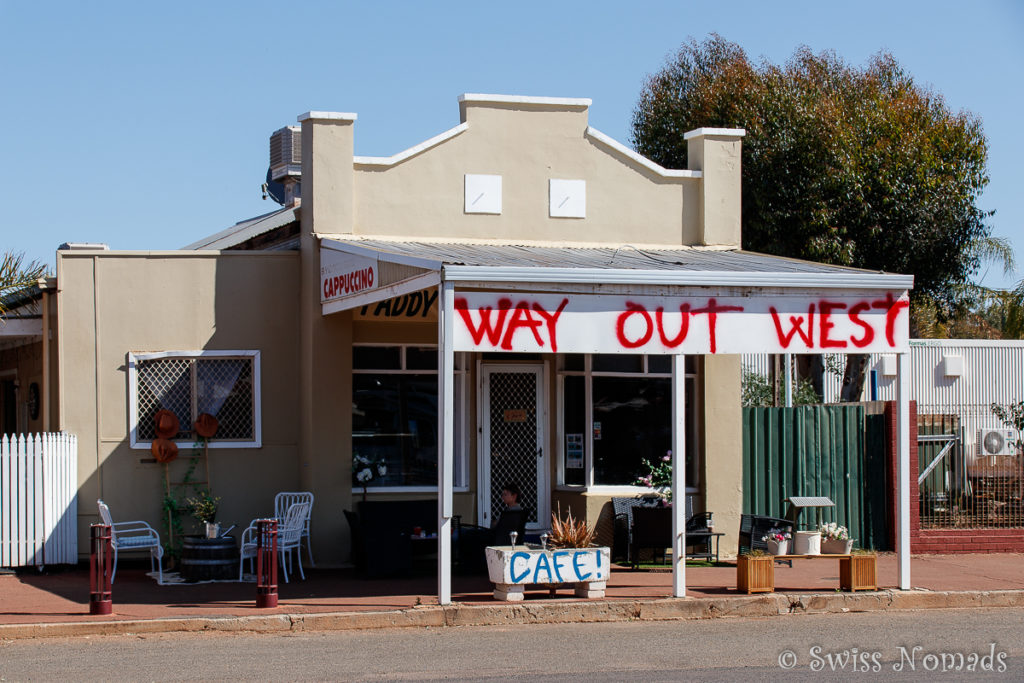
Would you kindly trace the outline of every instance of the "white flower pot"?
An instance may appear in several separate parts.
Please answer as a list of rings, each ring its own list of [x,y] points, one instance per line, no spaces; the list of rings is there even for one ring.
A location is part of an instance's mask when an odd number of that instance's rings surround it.
[[[850,554],[852,549],[853,541],[852,539],[843,540],[822,538],[821,543],[821,554]]]
[[[774,555],[783,555],[788,554],[789,546],[789,539],[785,539],[781,541],[770,540],[766,541],[769,554]]]
[[[821,534],[817,531],[796,531],[794,535],[794,547],[793,554],[800,555],[816,555],[821,554]]]

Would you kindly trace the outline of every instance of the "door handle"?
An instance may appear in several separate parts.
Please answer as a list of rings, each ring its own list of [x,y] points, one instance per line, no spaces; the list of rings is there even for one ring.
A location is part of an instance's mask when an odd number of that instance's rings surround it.
[[[538,458],[542,458],[543,456],[543,448],[538,448],[536,454]]]

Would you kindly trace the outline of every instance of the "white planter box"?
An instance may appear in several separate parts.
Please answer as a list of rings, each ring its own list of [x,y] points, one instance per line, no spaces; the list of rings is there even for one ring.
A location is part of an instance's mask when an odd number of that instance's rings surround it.
[[[522,545],[514,546],[490,546],[485,549],[489,579],[495,584],[494,597],[499,600],[523,601],[526,586],[544,586],[553,589],[562,586],[573,586],[577,597],[601,598],[605,595],[606,583],[610,573],[610,547],[597,547],[574,549],[553,549],[543,550]]]

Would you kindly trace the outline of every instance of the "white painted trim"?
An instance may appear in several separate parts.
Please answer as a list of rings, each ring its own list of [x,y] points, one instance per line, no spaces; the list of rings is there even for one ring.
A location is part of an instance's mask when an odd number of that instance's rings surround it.
[[[681,178],[698,179],[703,177],[701,171],[674,169],[667,169],[650,160],[596,129],[588,126],[586,130],[586,135],[607,146],[613,150],[652,171],[666,178]]]
[[[313,121],[319,120],[342,121],[348,121],[353,122],[357,120],[357,113],[352,113],[321,111],[308,111],[297,116],[297,121],[301,123],[308,120]]]
[[[671,382],[672,398],[672,462],[673,470],[671,487],[674,501],[685,501],[686,477],[686,385],[687,375],[685,369],[686,355],[672,355],[672,378]],[[686,597],[686,504],[675,504],[673,508],[672,520],[673,532],[673,597]]]
[[[741,138],[746,135],[745,129],[739,128],[723,128],[704,127],[692,130],[684,134],[683,139],[688,140],[692,138],[706,136],[721,136]]]
[[[457,98],[459,103],[493,103],[547,105],[577,107],[588,107],[592,105],[592,100],[588,98],[566,98],[531,96],[522,96],[494,94],[464,93]]]
[[[203,358],[220,357],[251,358],[253,365],[253,410],[254,428],[252,441],[243,441],[211,440],[208,444],[209,449],[223,449],[232,448],[245,449],[262,448],[261,352],[257,350],[192,350],[190,351],[168,351],[148,352],[142,351],[128,352],[127,372],[128,388],[128,416],[129,448],[137,450],[148,450],[152,444],[152,440],[139,440],[137,431],[138,421],[137,366],[138,361],[178,357]],[[177,439],[173,442],[180,446],[189,446],[194,442],[186,439]]]
[[[322,315],[327,315],[338,312],[352,309],[387,299],[407,294],[438,285],[441,281],[440,274],[436,272],[430,272],[391,285],[341,299],[322,304]]]
[[[381,261],[436,271],[442,268],[443,262],[412,256],[396,254],[358,245],[322,235],[315,235],[321,239],[321,247],[350,254],[371,258],[375,258]]]
[[[353,160],[355,165],[388,166],[392,166],[440,144],[468,130],[468,123],[461,123],[459,125],[394,155],[387,157],[355,156]]]
[[[439,442],[438,472],[438,599],[441,606],[452,602],[451,568],[453,499],[454,443],[454,382],[455,356],[453,344],[454,304],[454,286],[450,283],[444,283],[438,288],[438,438]]]
[[[900,589],[907,590],[911,588],[910,501],[910,417],[910,381],[911,366],[909,353],[898,353],[897,358],[897,417],[896,422],[897,440],[897,544],[898,584]]]
[[[837,274],[742,271],[640,270],[585,268],[478,266],[444,265],[445,280],[480,283],[509,282],[594,284],[669,285],[752,287],[760,290],[799,287],[804,288],[905,290],[913,287],[913,276],[869,273],[845,273]]]

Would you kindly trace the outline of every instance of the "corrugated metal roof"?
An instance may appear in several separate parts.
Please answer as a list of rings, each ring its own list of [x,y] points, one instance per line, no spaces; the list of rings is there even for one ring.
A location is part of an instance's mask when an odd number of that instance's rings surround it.
[[[247,240],[298,220],[296,207],[285,207],[275,211],[240,222],[224,230],[182,247],[183,250],[222,250],[241,243]]]
[[[331,235],[331,239],[401,256],[433,260],[448,265],[491,267],[529,267],[685,271],[703,271],[753,273],[849,274],[864,275],[878,272],[829,265],[738,250],[660,247],[623,245],[619,246],[543,246],[534,244],[455,242],[396,241],[371,239],[353,239],[349,236]]]

